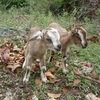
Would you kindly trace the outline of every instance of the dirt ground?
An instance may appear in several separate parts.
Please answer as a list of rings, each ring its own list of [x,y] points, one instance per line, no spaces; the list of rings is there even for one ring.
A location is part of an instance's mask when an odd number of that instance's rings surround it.
[[[6,70],[4,71],[0,70],[0,100],[35,100],[30,98],[30,97],[33,93],[34,89],[34,86],[31,84],[32,85],[28,84],[23,84],[22,80],[23,76],[23,74],[22,73],[16,74],[12,73],[10,70]],[[69,95],[72,96],[76,97],[75,98],[75,100],[80,100],[85,100],[84,97],[86,93],[92,92],[91,91],[91,89],[88,89],[85,94],[83,92],[77,88],[69,88],[68,92],[67,93],[67,94],[63,92],[61,92],[61,96],[55,100],[73,100],[74,100],[73,98],[71,99],[72,98],[69,99]],[[45,98],[43,99],[38,99],[41,100],[49,100],[49,99],[46,93],[48,91],[54,91],[53,88],[54,85],[58,86],[62,83],[67,81],[63,79],[62,80],[54,84],[49,84],[48,90],[45,90],[45,92],[40,91],[38,94],[39,96],[39,94],[43,96]],[[93,83],[97,86],[98,86],[99,94],[98,94],[100,97],[100,85],[96,83]]]

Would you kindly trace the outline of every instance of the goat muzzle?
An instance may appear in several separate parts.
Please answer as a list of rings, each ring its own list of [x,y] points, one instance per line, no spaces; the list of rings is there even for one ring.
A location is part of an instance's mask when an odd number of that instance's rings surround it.
[[[61,48],[61,44],[57,45],[58,46],[54,49],[57,51],[60,51],[62,47]]]
[[[84,49],[88,46],[88,45],[87,41],[84,45],[84,46],[81,47]]]

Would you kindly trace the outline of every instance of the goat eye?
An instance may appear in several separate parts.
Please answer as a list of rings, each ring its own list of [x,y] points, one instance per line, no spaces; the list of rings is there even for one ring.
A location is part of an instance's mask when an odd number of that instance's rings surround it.
[[[46,40],[50,43],[52,43],[52,40],[50,38],[46,38]]]
[[[78,35],[77,38],[77,39],[81,41],[81,39]]]

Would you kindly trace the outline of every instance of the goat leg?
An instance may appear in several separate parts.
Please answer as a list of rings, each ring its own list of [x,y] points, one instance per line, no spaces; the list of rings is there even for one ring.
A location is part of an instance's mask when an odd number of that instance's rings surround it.
[[[50,49],[50,56],[48,60],[48,64],[50,61],[51,63],[54,55],[54,51],[51,51]]]
[[[30,80],[29,79],[31,72],[31,67],[33,60],[32,62],[32,57],[28,55],[25,60],[23,66],[25,63],[26,68],[26,72],[24,78],[23,77],[23,82],[27,82],[26,83]]]
[[[26,72],[25,75],[23,79],[23,82],[27,83],[29,80],[30,75],[31,71],[27,69],[26,68]]]
[[[41,76],[42,81],[46,83],[47,79],[47,78],[45,74],[46,69],[45,60],[45,56],[40,60],[40,64]]]
[[[62,49],[62,56],[63,68],[62,67],[63,73],[67,73],[68,71],[66,67],[66,50],[63,51]]]

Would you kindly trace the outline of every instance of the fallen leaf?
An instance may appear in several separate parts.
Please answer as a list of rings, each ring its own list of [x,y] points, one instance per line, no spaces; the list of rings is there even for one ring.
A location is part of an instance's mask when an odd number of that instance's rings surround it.
[[[38,76],[35,80],[35,84],[40,85],[41,87],[42,83],[42,82],[40,78]]]
[[[86,38],[88,39],[86,40],[93,41],[94,43],[99,42],[100,42],[100,38],[96,36],[90,36]]]
[[[17,51],[17,52],[21,51],[21,48],[18,48],[18,46],[16,44],[13,49],[13,51]]]
[[[14,56],[10,56],[10,61],[14,61],[15,57]]]
[[[50,78],[55,79],[55,76],[50,72],[46,72],[45,74],[47,78]]]
[[[93,93],[89,93],[85,96],[87,100],[100,100],[100,98],[97,98]]]
[[[97,78],[97,80],[100,80],[100,75],[98,75]]]
[[[67,79],[59,79],[61,80],[57,81],[56,86],[58,86],[67,81],[65,80]]]
[[[61,65],[61,62],[57,61],[56,62],[55,66],[58,67]]]
[[[78,86],[78,85],[81,81],[82,80],[76,79],[75,78],[73,85],[74,87]]]
[[[39,93],[38,89],[37,91],[36,89],[35,94],[38,95]]]
[[[12,73],[13,72],[19,67],[21,67],[21,65],[16,63],[12,64],[14,65],[8,65],[7,68],[11,68]]]
[[[10,61],[10,57],[8,52],[3,52],[5,53],[1,54],[1,61],[5,63],[8,63]]]
[[[92,73],[92,77],[96,79],[97,79],[98,76],[96,72],[94,70]]]
[[[93,68],[87,67],[88,66],[83,66],[82,68],[82,72],[86,74],[88,74],[92,72]]]
[[[82,67],[82,72],[86,74],[89,74],[93,69],[93,65],[91,63],[87,62],[80,62],[80,64]]]
[[[4,52],[5,49],[4,48],[0,48],[0,55],[3,51]]]
[[[36,95],[29,95],[28,98],[30,100],[39,100]]]
[[[62,95],[59,93],[59,94],[47,93],[48,96],[52,98],[58,98]]]
[[[74,73],[78,75],[81,75],[83,73],[79,70],[76,71],[75,69]]]
[[[4,66],[2,66],[2,71],[5,71],[6,67]]]
[[[36,66],[37,65],[33,64],[32,65],[31,71],[34,72],[36,68]]]
[[[58,70],[62,70],[62,65],[59,65]]]
[[[39,100],[36,95],[33,95],[32,98],[32,100]]]
[[[91,63],[89,62],[80,62],[79,64],[82,66],[93,67]]]
[[[48,72],[54,73],[56,69],[57,68],[53,67],[49,69],[48,68]]]
[[[62,90],[64,92],[68,92],[68,88],[67,87],[63,87]]]

